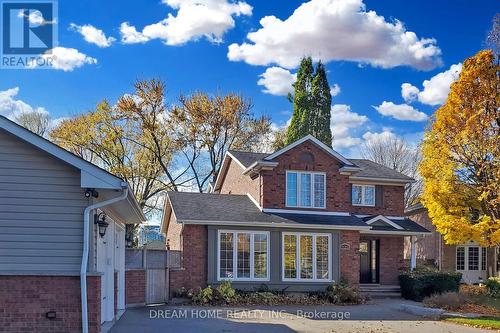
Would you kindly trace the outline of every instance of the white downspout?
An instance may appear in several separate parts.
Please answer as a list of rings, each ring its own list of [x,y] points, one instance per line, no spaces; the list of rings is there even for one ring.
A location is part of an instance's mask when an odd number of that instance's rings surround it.
[[[121,182],[122,192],[120,196],[104,201],[91,205],[85,208],[84,213],[83,243],[83,249],[80,274],[81,294],[82,322],[82,333],[88,333],[88,320],[87,297],[87,269],[89,253],[90,219],[90,215],[93,210],[115,203],[122,200],[126,199],[128,194],[128,187],[127,183]]]
[[[416,267],[416,236],[412,236],[410,237],[411,243],[411,248],[410,265],[410,270],[413,271]]]

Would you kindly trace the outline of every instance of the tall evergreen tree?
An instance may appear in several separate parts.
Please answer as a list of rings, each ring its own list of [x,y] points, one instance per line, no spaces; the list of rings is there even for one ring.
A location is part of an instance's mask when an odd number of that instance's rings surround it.
[[[313,126],[310,133],[328,146],[332,146],[332,135],[330,126],[331,110],[331,101],[332,101],[329,84],[326,75],[325,67],[320,61],[317,66],[312,85],[312,95],[314,106],[313,114],[314,114],[312,121]]]
[[[311,57],[302,58],[297,75],[297,80],[293,85],[294,89],[293,104],[294,109],[290,125],[287,130],[285,141],[287,145],[305,136],[310,133],[311,121],[310,123],[312,104],[312,83],[314,75],[314,70]]]
[[[297,81],[293,84],[294,90],[293,100],[294,110],[290,125],[287,129],[285,143],[289,144],[309,134],[314,136],[327,145],[331,147],[332,141],[332,136],[330,128],[330,115],[331,99],[330,88],[326,76],[326,71],[323,64],[319,62],[315,71],[311,57],[307,57],[302,59],[297,75]]]

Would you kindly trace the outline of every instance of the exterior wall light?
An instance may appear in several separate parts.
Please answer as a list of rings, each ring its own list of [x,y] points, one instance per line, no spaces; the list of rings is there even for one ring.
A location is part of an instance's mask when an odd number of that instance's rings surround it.
[[[105,236],[106,230],[109,224],[110,223],[106,222],[106,214],[103,212],[99,213],[101,214],[96,214],[94,219],[94,223],[97,224],[98,228],[98,231],[101,238]]]

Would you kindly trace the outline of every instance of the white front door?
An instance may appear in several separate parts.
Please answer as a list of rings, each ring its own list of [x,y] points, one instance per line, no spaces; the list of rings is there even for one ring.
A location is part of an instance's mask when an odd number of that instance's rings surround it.
[[[101,323],[108,321],[112,321],[114,318],[114,253],[114,242],[115,238],[114,229],[114,222],[108,219],[109,225],[103,238],[97,233],[97,271],[102,274],[101,277]]]
[[[481,281],[485,281],[487,277],[487,249],[485,248],[474,245],[461,245],[456,247],[456,270],[462,274],[462,282],[469,284],[477,283]]]

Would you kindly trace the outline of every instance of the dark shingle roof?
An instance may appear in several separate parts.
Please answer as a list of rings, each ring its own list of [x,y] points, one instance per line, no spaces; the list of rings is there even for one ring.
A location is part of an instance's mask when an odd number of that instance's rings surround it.
[[[247,168],[248,167],[253,163],[261,160],[270,155],[266,153],[247,152],[234,150],[229,150],[230,155],[231,154],[241,163]]]
[[[375,216],[360,218],[353,215],[346,216],[334,215],[278,213],[268,213],[260,211],[247,195],[220,194],[206,193],[182,192],[168,192],[168,196],[172,206],[173,211],[178,221],[182,222],[185,221],[214,222],[222,224],[227,223],[247,223],[251,226],[254,223],[268,223],[270,227],[276,226],[280,224],[296,224],[301,226],[308,225],[341,226],[358,227],[362,228],[367,226],[366,222]],[[390,226],[372,226],[373,230],[424,232],[428,232],[427,230],[409,219],[390,219],[401,226],[404,230],[399,230]]]
[[[175,216],[180,221],[202,221],[227,222],[256,223],[267,223],[271,226],[278,224],[308,224],[340,226],[365,227],[366,225],[361,219],[354,216],[319,215],[309,214],[277,214],[267,213],[260,211],[247,195],[218,194],[206,193],[180,192],[169,192],[168,196],[172,205]]]
[[[413,179],[396,171],[382,165],[369,160],[363,159],[349,159],[349,161],[362,169],[362,170],[352,175],[358,177],[378,178],[391,179],[401,180],[406,181],[412,181]],[[265,153],[247,152],[232,150],[228,151],[241,163],[243,164],[245,168],[249,167],[254,162],[262,160],[270,154]]]
[[[363,170],[354,174],[353,176],[358,177],[381,178],[397,179],[400,180],[412,181],[413,179],[405,175],[387,167],[369,160],[363,159],[348,159],[353,163],[358,166]]]
[[[408,218],[400,219],[402,218],[387,218],[392,222],[398,225],[404,229],[397,229],[387,224],[385,225],[372,225],[372,230],[387,231],[406,232],[404,231],[411,232],[420,232],[425,233],[430,231]],[[366,222],[370,220],[377,215],[373,215],[371,216],[367,216],[362,218],[363,221]]]

